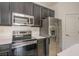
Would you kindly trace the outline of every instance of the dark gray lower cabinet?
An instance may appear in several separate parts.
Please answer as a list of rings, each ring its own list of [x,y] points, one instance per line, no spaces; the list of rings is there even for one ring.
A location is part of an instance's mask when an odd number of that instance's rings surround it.
[[[40,39],[36,42],[38,42],[37,47],[38,52],[38,56],[45,56],[46,54],[46,39]]]
[[[9,56],[9,52],[2,52],[1,51],[0,56]]]
[[[0,56],[10,56],[11,48],[11,44],[3,44],[5,45],[0,45]]]
[[[49,56],[49,50],[50,38],[47,38],[46,41],[46,56]]]

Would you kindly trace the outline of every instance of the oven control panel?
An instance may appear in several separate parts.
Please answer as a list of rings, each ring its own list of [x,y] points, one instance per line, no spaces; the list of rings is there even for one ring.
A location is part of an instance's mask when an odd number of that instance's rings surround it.
[[[14,42],[16,40],[22,40],[27,39],[31,39],[31,33],[32,35],[31,31],[13,31],[13,38]]]

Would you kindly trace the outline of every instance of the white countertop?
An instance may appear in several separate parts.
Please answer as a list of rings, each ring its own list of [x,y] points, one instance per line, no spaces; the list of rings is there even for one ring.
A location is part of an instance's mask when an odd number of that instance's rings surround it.
[[[74,45],[69,48],[68,48],[57,54],[59,56],[79,56],[79,44],[76,44]]]
[[[47,37],[39,36],[33,36],[33,38],[37,39],[38,40],[39,39],[43,39]]]

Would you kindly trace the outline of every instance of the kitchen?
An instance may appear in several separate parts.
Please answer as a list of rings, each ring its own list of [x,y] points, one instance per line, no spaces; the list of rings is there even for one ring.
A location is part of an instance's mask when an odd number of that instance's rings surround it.
[[[59,25],[61,28],[61,21],[53,16],[55,16],[55,11],[46,7],[45,7],[33,2],[0,2],[0,26],[1,24],[0,29],[0,56],[49,56],[53,54],[51,53],[52,54],[48,53],[51,52],[52,50],[50,51],[51,47],[52,47],[51,42],[52,44],[52,39],[53,37],[54,41],[58,43],[58,40],[56,39],[59,39],[59,32],[58,34],[60,27],[59,29]],[[56,50],[55,54],[56,56],[58,52]],[[49,46],[50,44],[51,46]],[[50,47],[50,49],[48,48]]]

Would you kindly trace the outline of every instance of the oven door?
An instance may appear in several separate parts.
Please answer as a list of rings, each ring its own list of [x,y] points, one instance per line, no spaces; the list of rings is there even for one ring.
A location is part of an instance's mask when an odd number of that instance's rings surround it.
[[[12,56],[37,56],[37,43],[34,43],[30,42],[32,43],[28,42],[27,44],[23,45],[21,43],[21,46],[19,46],[20,44],[18,46],[14,46],[12,49]]]

